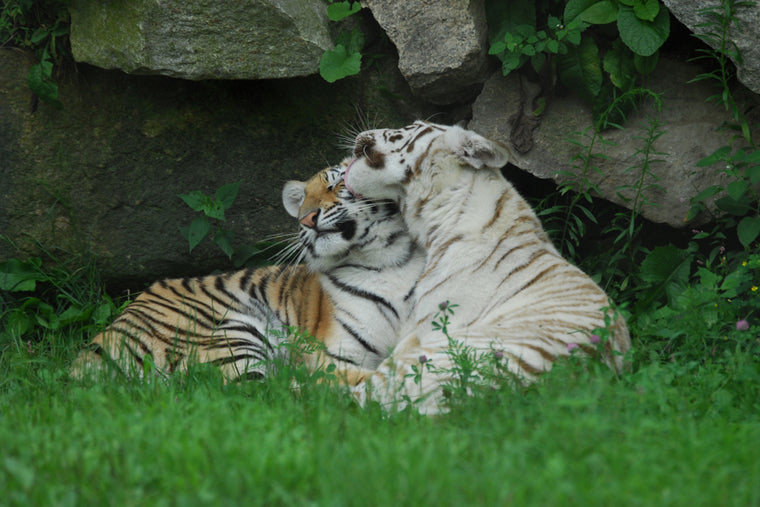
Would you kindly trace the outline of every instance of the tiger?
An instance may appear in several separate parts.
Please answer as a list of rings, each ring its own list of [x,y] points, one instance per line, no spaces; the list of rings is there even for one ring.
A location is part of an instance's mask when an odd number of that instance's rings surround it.
[[[533,383],[559,359],[575,354],[598,356],[617,373],[624,370],[624,354],[630,349],[630,337],[624,318],[614,309],[608,296],[589,276],[562,257],[549,238],[534,211],[499,171],[509,160],[508,148],[463,128],[419,121],[399,129],[366,130],[356,137],[351,161],[344,176],[345,187],[357,197],[395,200],[411,235],[426,251],[426,262],[415,289],[412,315],[402,331],[401,343],[376,370],[353,387],[353,394],[364,404],[371,398],[385,406],[403,408],[410,399],[421,413],[434,414],[448,410],[443,386],[452,380],[454,365],[449,345],[468,347],[479,360],[499,358],[506,362],[506,373],[521,385]],[[431,324],[449,304],[452,314],[446,330],[453,343]]]
[[[353,377],[340,380],[350,384],[355,376],[375,369],[398,341],[400,323],[406,320],[411,311],[411,292],[424,264],[424,252],[413,242],[393,201],[360,201],[344,188],[343,177],[347,161],[314,174],[308,181],[288,181],[281,194],[286,211],[299,221],[298,241],[290,247],[304,264],[249,268],[223,274],[156,281],[124,309],[123,313],[82,351],[71,369],[73,376],[82,377],[86,368],[112,364],[125,375],[142,377],[146,370],[160,376],[186,370],[191,363],[209,363],[221,369],[225,381],[266,377],[273,359],[287,357],[285,342],[293,339],[293,328],[315,339],[318,346],[304,353],[301,359],[311,371],[335,363],[338,373],[348,369]]]

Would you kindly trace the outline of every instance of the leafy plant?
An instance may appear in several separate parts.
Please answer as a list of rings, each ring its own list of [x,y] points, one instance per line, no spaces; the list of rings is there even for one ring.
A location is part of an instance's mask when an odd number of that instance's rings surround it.
[[[696,36],[711,44],[713,48],[699,50],[702,54],[695,59],[714,61],[717,65],[716,70],[698,75],[694,81],[707,80],[715,81],[721,89],[707,100],[723,105],[733,119],[721,127],[731,133],[729,144],[721,147],[698,162],[697,167],[719,166],[721,171],[729,177],[730,182],[726,186],[714,185],[705,189],[692,200],[692,206],[686,218],[687,222],[708,209],[705,202],[724,192],[715,202],[716,207],[725,214],[720,220],[729,228],[736,228],[736,236],[745,249],[750,249],[760,236],[760,195],[757,191],[757,185],[760,181],[760,149],[752,136],[751,127],[742,108],[737,103],[731,88],[731,81],[733,74],[730,58],[741,63],[742,59],[736,45],[728,39],[729,28],[736,23],[736,17],[740,10],[756,3],[731,0],[722,0],[720,6],[702,10],[701,14],[710,20],[700,26],[707,31]]]
[[[9,350],[15,350],[27,357],[35,355],[41,351],[53,346],[49,335],[72,329],[75,334],[81,336],[93,329],[101,329],[120,310],[109,296],[104,293],[97,271],[91,262],[83,262],[82,256],[74,256],[65,260],[55,256],[45,249],[47,263],[37,257],[25,259],[12,258],[0,263],[0,343],[0,356]]]
[[[0,12],[0,45],[9,44],[34,51],[38,60],[30,69],[27,79],[28,86],[37,97],[57,108],[61,108],[62,104],[58,97],[58,87],[53,76],[54,68],[71,53],[68,47],[69,17],[66,2],[58,0],[12,0],[5,3]]]
[[[656,65],[659,49],[669,35],[669,12],[656,0],[579,0],[535,2],[528,0],[509,2],[490,0],[486,4],[490,33],[490,54],[496,55],[502,62],[504,76],[530,62],[536,73],[549,72],[558,76],[563,84],[594,105],[595,118],[599,118],[602,112],[614,98],[614,89],[625,92],[636,86],[636,74],[649,75]],[[590,34],[586,31],[592,24],[600,27],[599,33]],[[616,37],[610,38],[607,33],[617,31]]]
[[[322,77],[327,81],[331,83],[348,76],[360,73],[362,58],[362,52],[365,38],[363,33],[355,27],[351,32],[340,31],[336,38],[336,44],[334,49],[325,51],[321,57],[319,69]],[[334,1],[326,7],[329,19],[336,22],[344,19],[358,12],[361,8],[360,2]]]
[[[231,259],[234,251],[233,243],[234,235],[231,231],[222,227],[221,223],[226,221],[225,211],[231,207],[237,195],[241,183],[235,182],[220,187],[212,197],[198,190],[178,196],[195,211],[202,212],[203,216],[196,217],[188,227],[180,228],[182,234],[188,242],[190,252],[209,234],[214,227],[212,220],[216,222],[216,227],[213,237],[214,243]]]

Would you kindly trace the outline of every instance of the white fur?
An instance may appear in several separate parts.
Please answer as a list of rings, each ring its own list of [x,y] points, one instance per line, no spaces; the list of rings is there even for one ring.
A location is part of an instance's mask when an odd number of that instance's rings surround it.
[[[498,171],[509,155],[505,148],[468,130],[419,122],[405,129],[368,131],[357,136],[357,154],[347,179],[353,189],[368,198],[381,196],[398,200],[410,233],[427,251],[426,267],[415,291],[415,307],[400,344],[364,386],[357,386],[354,392],[361,401],[368,396],[387,405],[397,404],[399,392],[417,400],[420,412],[433,413],[443,410],[442,384],[450,380],[451,361],[447,339],[431,325],[441,303],[458,304],[448,330],[453,339],[475,350],[480,357],[498,350],[508,359],[507,368],[524,383],[537,378],[533,371],[548,371],[554,360],[544,358],[537,348],[554,358],[569,356],[568,343],[590,345],[592,330],[605,327],[603,307],[610,306],[606,295],[591,279],[561,257],[547,237],[534,213]],[[623,319],[617,320],[612,347],[623,354],[631,345]],[[436,372],[423,374],[422,385],[413,384],[413,368],[423,354],[436,368]],[[604,359],[616,370],[623,368],[620,355]],[[369,160],[382,154],[384,167],[370,167]],[[534,277],[545,272],[539,280],[525,287]],[[535,256],[529,268],[519,268]],[[409,139],[418,136],[409,152]]]

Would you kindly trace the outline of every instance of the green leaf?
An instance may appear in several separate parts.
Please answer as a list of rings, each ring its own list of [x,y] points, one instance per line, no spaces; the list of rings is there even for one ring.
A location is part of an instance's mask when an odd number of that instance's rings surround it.
[[[675,301],[677,296],[688,283],[691,270],[690,265],[691,256],[686,255],[686,252],[672,245],[668,245],[655,248],[644,260],[641,265],[640,272],[641,279],[665,291],[670,302]]]
[[[17,259],[13,259],[0,263],[0,290],[15,292],[36,290],[36,281],[43,281],[47,279],[46,275],[40,271],[41,261],[39,258],[32,258],[27,261],[22,261]]]
[[[722,146],[710,155],[698,161],[696,165],[699,167],[704,167],[709,166],[721,161],[727,161],[730,155],[731,151],[731,146]]]
[[[656,52],[651,55],[647,56],[643,56],[638,54],[634,54],[634,64],[637,71],[641,74],[645,76],[651,74],[656,67],[659,60],[659,52]]]
[[[32,66],[27,76],[27,84],[34,94],[42,100],[58,109],[62,109],[62,104],[58,99],[58,89],[57,85],[52,78],[52,63],[44,60],[39,63]]]
[[[336,2],[327,6],[327,13],[330,20],[335,21],[339,21],[358,12],[361,8],[360,2],[354,2],[344,1],[342,2]]]
[[[736,201],[740,200],[747,190],[749,186],[747,182],[743,180],[737,180],[739,181],[734,181],[728,184],[727,189],[728,194]]]
[[[610,75],[610,79],[614,86],[622,90],[628,90],[634,83],[636,73],[633,58],[633,54],[619,39],[614,42],[611,50],[605,55],[603,63],[604,70]]]
[[[219,201],[221,205],[225,210],[230,208],[234,201],[237,195],[240,186],[240,182],[234,182],[223,186],[218,189],[215,194],[215,200]]]
[[[636,0],[634,3],[633,8],[635,15],[640,19],[648,21],[654,21],[660,10],[659,0]]]
[[[206,203],[210,198],[200,191],[193,191],[188,194],[178,194],[178,198],[179,197],[192,209],[196,211],[202,211]]]
[[[225,254],[231,259],[234,252],[233,242],[234,238],[233,232],[221,229],[218,229],[214,236],[214,241]]]
[[[749,167],[746,170],[746,176],[750,181],[752,185],[757,184],[760,180],[760,164],[755,166]]]
[[[715,203],[718,208],[734,216],[744,216],[751,210],[751,202],[745,193],[740,199],[733,199],[730,195],[716,200]]]
[[[566,86],[574,91],[582,98],[590,102],[600,93],[602,82],[602,72],[598,49],[592,37],[584,37],[578,47],[571,47],[566,55],[561,55],[558,59],[559,74],[562,81]]]
[[[194,220],[186,231],[186,238],[189,243],[189,251],[191,252],[203,239],[209,232],[211,228],[209,221],[206,217],[199,217]]]
[[[760,233],[760,216],[755,216],[751,217],[744,217],[739,223],[737,227],[737,234],[741,243],[745,248],[749,248],[752,242],[755,241]]]
[[[332,83],[339,79],[352,75],[358,74],[361,67],[361,53],[348,53],[345,46],[338,44],[334,50],[325,51],[321,57],[320,66],[320,75],[328,82]]]
[[[617,23],[620,36],[624,43],[635,53],[644,56],[649,56],[655,53],[662,45],[669,35],[670,31],[669,17],[669,13],[667,9],[660,9],[659,14],[655,17],[653,21],[648,21],[638,18],[634,12],[633,8],[626,6],[621,6],[619,11]]]
[[[564,16],[565,24],[568,25],[576,21],[582,21],[592,24],[606,24],[616,21],[618,13],[618,5],[612,0],[570,0],[565,7]]]

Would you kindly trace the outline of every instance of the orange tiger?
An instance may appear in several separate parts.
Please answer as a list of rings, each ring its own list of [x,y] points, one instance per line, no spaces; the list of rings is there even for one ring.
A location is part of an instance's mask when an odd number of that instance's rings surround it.
[[[398,341],[400,322],[407,319],[411,306],[409,295],[424,263],[424,254],[410,238],[394,203],[358,201],[342,184],[346,162],[320,172],[306,182],[289,181],[283,189],[283,202],[289,214],[299,219],[299,257],[306,263],[293,266],[278,265],[208,276],[162,280],[152,284],[104,331],[96,336],[75,361],[71,372],[80,377],[88,367],[112,363],[127,375],[142,376],[147,363],[160,375],[186,369],[190,362],[210,363],[219,367],[227,379],[264,376],[271,359],[284,353],[283,341],[289,339],[291,328],[299,328],[325,346],[303,358],[312,369],[332,363],[341,371],[365,373],[378,365]]]
[[[404,337],[390,357],[353,392],[364,402],[368,396],[386,405],[403,406],[399,394],[415,399],[421,413],[435,413],[445,409],[442,386],[452,379],[453,366],[447,338],[431,324],[445,302],[458,305],[447,329],[455,343],[472,348],[480,358],[495,351],[507,361],[506,368],[524,383],[532,382],[558,359],[569,356],[574,351],[596,355],[597,330],[609,326],[610,338],[602,345],[604,362],[619,372],[623,367],[623,355],[631,346],[625,320],[610,310],[612,304],[602,289],[587,275],[564,259],[551,243],[532,209],[499,171],[508,161],[507,149],[471,131],[455,126],[446,126],[418,121],[403,128],[364,131],[355,138],[354,157],[345,174],[346,187],[357,195],[377,199],[390,199],[397,202],[411,235],[426,250],[426,264],[415,289],[413,316],[404,328]],[[422,358],[434,367],[421,378],[421,385],[414,384],[414,372]]]

